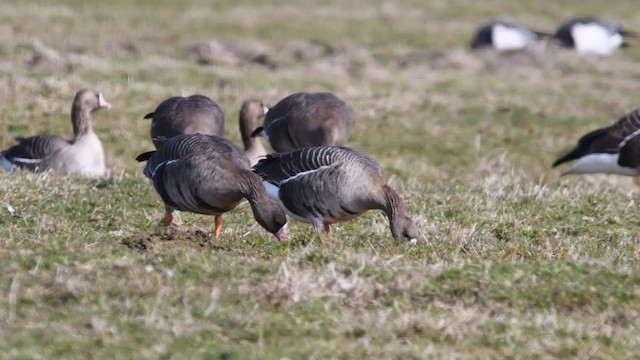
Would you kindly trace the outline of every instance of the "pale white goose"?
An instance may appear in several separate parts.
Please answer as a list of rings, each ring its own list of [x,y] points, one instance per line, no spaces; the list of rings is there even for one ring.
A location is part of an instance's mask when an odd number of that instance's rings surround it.
[[[0,152],[0,161],[5,171],[12,172],[15,166],[38,172],[51,171],[58,175],[70,175],[90,177],[96,177],[103,176],[106,172],[104,153],[101,142],[92,129],[91,120],[91,114],[99,108],[110,108],[111,104],[105,100],[102,94],[93,89],[84,89],[77,92],[72,103],[71,116],[74,136],[73,140],[66,140],[61,137],[53,135],[42,135],[30,137],[16,137],[17,144]]]
[[[197,133],[223,136],[224,131],[225,119],[224,113],[220,106],[211,99],[203,95],[193,95],[186,97],[172,97],[165,100],[158,105],[154,112],[145,115],[144,119],[152,119],[150,134],[154,144],[158,149],[169,138],[182,134],[193,134]]]
[[[471,42],[471,49],[492,48],[499,51],[504,51],[523,50],[537,43],[544,37],[550,37],[551,34],[539,31],[533,30],[515,22],[503,20],[496,20],[482,24],[478,29]]]
[[[576,147],[566,154],[555,161],[552,166],[554,167],[569,161],[578,160],[561,175],[595,173],[624,175],[636,177],[636,182],[640,187],[640,136],[640,108],[627,113],[611,126],[594,130],[581,137]]]
[[[288,96],[281,100],[266,113],[263,126],[258,128],[253,132],[252,136],[263,134],[273,149],[277,152],[284,152],[308,146],[341,146],[346,144],[351,133],[353,124],[353,115],[346,103],[332,93],[326,92],[312,93],[300,92]]]
[[[371,209],[379,209],[385,212],[389,220],[391,232],[394,238],[416,243],[418,235],[418,230],[412,219],[407,214],[405,206],[399,194],[386,184],[379,164],[369,156],[347,147],[308,147],[289,152],[269,154],[252,169],[264,180],[264,185],[271,197],[275,199],[290,217],[299,221],[310,223],[318,233],[322,228],[329,233],[331,224],[352,219]]]
[[[172,211],[177,210],[215,216],[214,236],[220,238],[222,224],[222,215],[236,207],[243,199],[247,199],[252,209],[255,218],[260,225],[280,239],[286,238],[286,216],[276,203],[270,199],[263,186],[261,178],[251,171],[249,162],[240,148],[229,140],[214,135],[194,134],[185,134],[170,138],[157,150],[140,154],[135,160],[148,161],[143,173],[151,180],[156,191],[164,202],[166,211],[163,222],[168,227],[173,221]]]
[[[256,164],[259,159],[267,154],[262,142],[259,138],[250,136],[254,130],[255,130],[258,118],[264,117],[269,109],[259,100],[255,99],[251,99],[244,101],[241,107],[239,117],[239,127],[242,140],[245,150],[245,154],[250,161],[252,166]]]
[[[554,38],[561,47],[571,48],[575,48],[578,53],[582,55],[599,55],[604,56],[609,55],[614,52],[617,48],[629,46],[624,37],[633,37],[637,34],[621,28],[617,25],[607,21],[594,17],[580,17],[566,21],[559,26],[554,35]]]

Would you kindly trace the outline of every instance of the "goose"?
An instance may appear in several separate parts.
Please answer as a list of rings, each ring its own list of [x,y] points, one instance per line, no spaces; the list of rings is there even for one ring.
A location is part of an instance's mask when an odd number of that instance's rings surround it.
[[[196,134],[184,134],[169,138],[159,150],[142,153],[135,159],[140,162],[147,161],[143,173],[150,181],[164,203],[166,212],[162,222],[165,226],[171,225],[173,218],[172,211],[177,210],[215,216],[215,225],[214,232],[215,238],[219,238],[221,234],[223,214],[235,208],[243,199],[247,199],[252,209],[255,218],[260,225],[273,234],[280,240],[286,238],[286,216],[276,203],[268,195],[263,187],[261,178],[251,171],[249,162],[240,148],[229,140],[214,135]]]
[[[106,172],[104,153],[101,141],[93,131],[91,123],[91,114],[101,108],[111,108],[111,104],[105,100],[101,93],[93,89],[82,89],[75,94],[71,110],[71,118],[74,136],[72,140],[66,140],[61,137],[53,135],[41,135],[29,137],[16,137],[17,144],[0,152],[0,162],[4,170],[9,173],[13,172],[15,166],[37,172],[51,171],[57,175],[63,176],[67,175],[89,177],[102,177]]]
[[[604,56],[609,55],[614,52],[617,48],[629,46],[624,37],[636,37],[635,33],[621,28],[615,24],[595,17],[580,17],[566,21],[559,26],[554,35],[554,38],[561,47],[570,48],[575,48],[578,53],[582,55],[597,55]]]
[[[257,119],[264,116],[269,109],[259,100],[255,99],[249,99],[244,101],[241,107],[239,117],[239,127],[242,140],[245,150],[245,154],[251,163],[251,166],[255,165],[260,158],[265,156],[267,153],[262,143],[259,138],[250,136],[256,127]]]
[[[280,205],[287,215],[296,220],[311,224],[316,232],[324,231],[329,233],[331,224],[352,219],[371,209],[379,209],[385,212],[389,220],[392,237],[413,243],[417,242],[418,230],[412,219],[407,214],[405,206],[399,194],[385,183],[380,165],[372,158],[351,148],[343,147],[320,146],[304,148],[285,153],[272,153],[252,168],[262,179],[268,194]]]
[[[281,100],[266,113],[263,126],[259,127],[253,132],[252,137],[263,134],[275,152],[285,152],[304,147],[313,146],[342,146],[346,144],[351,132],[353,124],[353,116],[351,111],[343,101],[334,94],[327,92],[310,93],[300,92],[288,96]]]
[[[551,34],[530,29],[515,22],[502,20],[495,20],[483,24],[479,27],[470,44],[471,49],[477,49],[489,47],[499,51],[505,51],[522,50],[538,42],[544,37],[551,36]]]
[[[182,134],[191,134],[198,133],[222,136],[224,132],[225,119],[223,111],[220,106],[208,97],[198,94],[185,97],[175,96],[162,101],[155,110],[155,111],[144,116],[145,119],[152,119],[150,134],[156,149],[163,145],[166,140],[171,137]]]
[[[636,176],[636,182],[640,187],[640,136],[640,107],[624,115],[611,126],[597,129],[586,134],[579,139],[576,147],[555,161],[551,167],[555,167],[568,161],[577,160],[570,168],[560,175],[596,173]]]

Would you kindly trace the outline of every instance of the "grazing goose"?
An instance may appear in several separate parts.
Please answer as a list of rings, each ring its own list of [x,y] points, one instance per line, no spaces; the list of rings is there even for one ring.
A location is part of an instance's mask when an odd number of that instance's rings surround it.
[[[259,161],[253,169],[264,181],[264,185],[271,197],[275,199],[290,217],[299,221],[310,223],[318,233],[322,229],[329,233],[331,224],[352,219],[371,209],[382,209],[389,219],[391,231],[394,238],[416,243],[418,234],[417,226],[407,215],[405,206],[399,195],[385,183],[379,164],[369,156],[347,147],[308,147],[285,153],[274,153]]]
[[[613,174],[632,176],[636,176],[636,182],[640,187],[640,139],[640,108],[626,114],[609,127],[601,128],[588,133],[580,138],[576,147],[553,163],[553,167],[572,160],[577,160],[572,166],[561,175],[594,173]]]
[[[252,136],[264,134],[271,147],[277,152],[284,152],[308,146],[340,146],[345,145],[351,133],[353,122],[353,116],[351,111],[343,101],[333,94],[328,92],[312,93],[300,92],[288,96],[281,100],[266,113],[263,126],[258,128],[253,132]]]
[[[538,31],[535,31],[514,22],[501,20],[496,20],[481,25],[472,40],[470,47],[476,49],[491,47],[496,50],[503,51],[522,50],[540,41],[542,37],[551,36],[550,34]]]
[[[158,148],[169,138],[181,134],[193,134],[198,133],[222,136],[224,132],[225,119],[223,111],[218,104],[206,96],[200,95],[192,95],[188,97],[172,97],[161,102],[154,112],[145,115],[144,119],[152,119],[151,129],[150,134],[155,147]]]
[[[216,216],[214,233],[216,238],[220,237],[223,214],[235,208],[243,198],[248,200],[255,218],[260,225],[280,239],[286,238],[286,216],[274,201],[270,199],[263,186],[261,178],[251,171],[248,160],[244,155],[242,150],[229,140],[214,135],[194,134],[185,134],[169,138],[159,150],[142,153],[135,160],[140,161],[148,161],[143,173],[151,180],[156,191],[164,201],[166,212],[162,223],[168,227],[173,221],[172,211],[177,210]]]
[[[96,177],[103,176],[106,172],[103,148],[101,142],[92,129],[91,120],[91,113],[100,108],[110,108],[111,104],[106,101],[101,93],[92,89],[84,89],[77,92],[72,103],[71,116],[74,138],[68,141],[59,136],[49,135],[42,135],[30,137],[16,137],[17,144],[0,152],[0,161],[5,171],[12,172],[15,166],[38,172],[51,171],[58,175],[73,175],[89,177]]]
[[[245,150],[245,154],[250,161],[252,166],[256,164],[258,160],[266,154],[266,151],[260,139],[255,137],[252,137],[251,134],[256,128],[257,119],[264,116],[269,109],[263,105],[262,101],[255,99],[249,99],[242,104],[239,117],[239,124],[240,132]]]
[[[599,55],[604,56],[609,55],[619,47],[623,47],[628,46],[624,39],[625,36],[634,37],[635,34],[627,30],[622,29],[618,26],[612,23],[593,17],[582,17],[569,20],[560,25],[554,34],[554,38],[561,47],[571,48],[575,48],[578,53],[584,55]]]

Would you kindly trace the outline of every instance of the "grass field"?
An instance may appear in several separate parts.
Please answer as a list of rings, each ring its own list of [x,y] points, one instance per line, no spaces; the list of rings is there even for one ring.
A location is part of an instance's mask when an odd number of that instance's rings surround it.
[[[69,110],[73,94],[82,87],[97,87],[114,108],[94,114],[94,126],[106,150],[110,177],[92,180],[29,174],[0,175],[0,358],[33,359],[141,358],[158,359],[231,359],[640,358],[640,272],[638,190],[630,178],[610,176],[558,177],[561,170],[549,168],[554,159],[574,145],[581,133],[610,123],[639,104],[640,42],[607,58],[582,58],[551,46],[541,46],[525,54],[470,53],[466,46],[477,24],[495,17],[509,17],[549,31],[567,17],[597,14],[639,31],[640,17],[636,0],[608,2],[487,1],[272,1],[135,1],[23,0],[0,3],[0,149],[13,145],[13,136],[48,132],[71,137]],[[227,215],[221,240],[210,239],[213,218],[184,213],[179,228],[160,229],[163,207],[133,158],[151,147],[148,121],[141,118],[167,96],[200,93],[215,99],[227,112],[226,136],[239,142],[238,109],[244,98],[259,97],[269,104],[300,90],[329,90],[344,98],[357,116],[350,145],[371,155],[383,165],[389,183],[401,193],[422,234],[417,246],[393,241],[383,212],[372,212],[336,227],[329,237],[317,237],[308,225],[291,223],[292,239],[279,243],[254,222],[247,203]]]

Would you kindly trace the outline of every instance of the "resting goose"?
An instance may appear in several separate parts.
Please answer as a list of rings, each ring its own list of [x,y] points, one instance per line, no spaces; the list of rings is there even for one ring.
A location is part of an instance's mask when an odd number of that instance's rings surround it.
[[[240,132],[245,150],[245,154],[250,161],[252,166],[255,165],[260,158],[266,155],[266,151],[260,139],[255,137],[252,137],[251,134],[256,128],[257,119],[264,116],[269,109],[263,105],[262,101],[255,99],[249,99],[244,102],[241,107],[239,117],[239,124]]]
[[[351,133],[353,122],[353,116],[351,111],[343,101],[332,93],[326,92],[312,93],[300,92],[288,96],[281,100],[266,113],[263,126],[258,128],[253,132],[252,136],[263,134],[273,149],[277,152],[284,152],[308,146],[340,146],[345,145]]]
[[[490,47],[499,51],[505,51],[522,50],[540,41],[542,37],[551,36],[550,34],[530,29],[515,22],[502,20],[497,20],[482,24],[478,29],[470,45],[473,50],[477,49]]]
[[[595,17],[582,17],[569,20],[560,25],[554,34],[554,38],[561,47],[571,48],[575,48],[579,54],[588,55],[588,54],[606,56],[614,52],[617,48],[628,46],[624,38],[626,36],[632,37],[637,35],[629,31],[625,30],[614,24]]]
[[[200,95],[193,95],[186,97],[172,97],[165,100],[158,105],[154,112],[145,115],[144,119],[152,119],[150,134],[155,147],[159,148],[167,139],[180,134],[193,134],[198,133],[222,136],[224,132],[225,119],[223,111],[218,104],[206,96]]]
[[[71,111],[71,118],[73,126],[74,138],[68,141],[59,136],[49,135],[42,135],[30,137],[16,137],[17,144],[0,152],[0,161],[5,171],[12,172],[15,166],[38,172],[51,171],[58,175],[73,175],[89,177],[99,177],[104,175],[106,171],[103,148],[101,142],[92,129],[91,122],[91,113],[100,108],[110,108],[111,104],[105,100],[101,93],[92,89],[84,89],[77,92],[74,98]]]
[[[598,129],[588,133],[580,138],[576,147],[566,154],[555,161],[552,166],[555,167],[568,161],[577,160],[572,166],[561,175],[594,173],[613,174],[632,176],[636,176],[636,181],[640,187],[640,138],[640,108],[626,114],[611,126]]]
[[[166,211],[163,222],[168,227],[173,221],[172,211],[177,210],[215,216],[215,226],[214,233],[216,238],[220,238],[222,223],[222,215],[233,209],[244,199],[248,199],[255,218],[260,225],[280,239],[286,238],[286,216],[274,201],[270,199],[263,186],[261,178],[251,171],[248,160],[241,149],[229,140],[214,135],[194,134],[185,134],[169,138],[159,150],[142,153],[135,160],[140,161],[148,161],[143,173],[151,180],[156,191],[164,202]]]
[[[278,201],[285,213],[294,219],[311,224],[318,233],[322,229],[329,233],[331,224],[352,219],[371,209],[379,209],[384,211],[389,219],[391,232],[394,238],[415,243],[418,235],[418,230],[412,219],[407,216],[405,205],[399,195],[385,183],[379,164],[369,156],[347,147],[308,147],[285,153],[274,153],[259,161],[253,169],[264,181],[264,185],[271,197]]]

